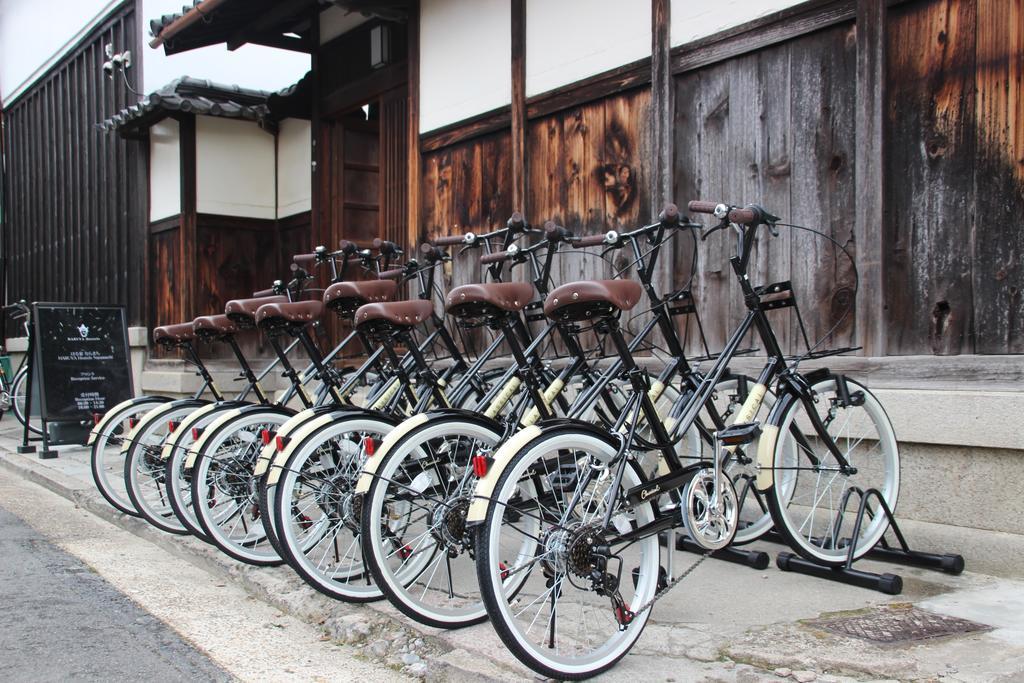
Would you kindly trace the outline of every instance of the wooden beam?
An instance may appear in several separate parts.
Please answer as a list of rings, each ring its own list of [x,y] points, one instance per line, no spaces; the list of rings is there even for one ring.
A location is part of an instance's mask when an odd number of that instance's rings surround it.
[[[436,129],[419,136],[421,152],[429,152],[493,132],[509,128],[511,120],[511,109],[508,105]]]
[[[299,37],[292,37],[281,34],[266,34],[258,36],[253,36],[239,43],[228,42],[227,46],[229,50],[233,50],[247,43],[308,54],[313,53],[313,45],[307,38]]]
[[[526,0],[512,0],[511,7],[511,154],[512,176],[512,206],[514,210],[522,212],[526,215],[526,159],[525,147],[526,129],[525,67],[526,61]]]
[[[422,166],[419,133],[419,2],[414,2],[409,10],[410,14],[408,24],[407,40],[408,88],[407,92],[408,102],[407,140],[408,150],[407,160],[408,168],[407,232],[405,245],[412,253],[423,235],[421,228],[421,206]]]
[[[855,319],[857,342],[868,356],[880,356],[886,353],[884,272],[885,213],[884,180],[886,80],[886,32],[887,4],[878,0],[856,0],[856,45],[857,49],[855,114],[855,198],[854,234],[859,282]]]
[[[651,72],[651,152],[652,166],[649,190],[652,218],[656,216],[664,205],[672,201],[673,181],[673,136],[672,123],[674,114],[671,63],[670,14],[670,0],[652,0],[652,49]]]
[[[268,10],[254,15],[252,19],[230,32],[230,37],[226,40],[228,50],[234,50],[249,42],[261,44],[260,39],[272,37],[285,37],[281,35],[286,29],[291,30],[292,25],[296,23],[308,13],[311,3],[307,1],[303,3],[285,2],[276,3]],[[287,27],[281,25],[291,21]]]
[[[197,266],[197,189],[196,120],[194,115],[184,115],[179,120],[179,131],[181,186],[179,245],[180,264],[179,277],[182,310],[184,317],[196,316],[201,313],[195,310]]]

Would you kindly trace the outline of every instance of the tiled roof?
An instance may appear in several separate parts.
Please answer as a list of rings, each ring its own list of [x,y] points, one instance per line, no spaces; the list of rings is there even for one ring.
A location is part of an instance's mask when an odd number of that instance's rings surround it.
[[[202,5],[203,0],[193,0],[192,4],[183,5],[181,13],[165,14],[158,18],[150,20],[150,35],[154,37],[158,36],[164,28],[179,19],[195,7]]]
[[[200,79],[184,77],[174,81],[154,92],[137,104],[123,110],[98,125],[106,131],[132,129],[138,130],[146,128],[169,111],[176,111],[250,120],[268,119],[270,112],[267,101],[273,93],[245,88],[235,85],[223,85]]]

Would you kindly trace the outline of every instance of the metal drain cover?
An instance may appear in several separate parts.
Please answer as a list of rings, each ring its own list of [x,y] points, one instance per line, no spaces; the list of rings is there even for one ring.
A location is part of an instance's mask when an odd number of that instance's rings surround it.
[[[922,610],[915,607],[891,606],[883,606],[865,614],[809,621],[808,625],[826,630],[839,635],[850,636],[884,644],[922,640],[989,630],[990,626],[959,618]]]

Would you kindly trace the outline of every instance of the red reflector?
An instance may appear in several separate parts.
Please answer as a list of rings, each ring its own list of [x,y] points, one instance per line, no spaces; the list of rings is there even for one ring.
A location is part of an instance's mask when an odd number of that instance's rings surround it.
[[[131,417],[133,418],[129,418],[128,423],[130,428],[133,429],[136,427],[139,422],[139,418]]]
[[[499,567],[501,578],[502,580],[506,580],[509,575],[509,571],[506,563],[499,561]]]
[[[279,435],[275,437],[275,446],[277,451],[282,451],[286,448],[287,444],[287,439],[284,437]]]
[[[265,446],[270,444],[273,439],[275,435],[271,430],[267,429],[263,429],[260,433],[260,437],[261,441]]]
[[[92,414],[94,425],[95,426],[99,424],[102,418],[102,414],[98,413],[94,413]]]
[[[363,439],[363,447],[364,451],[367,456],[373,456],[375,453],[375,442],[373,438],[366,435]]]
[[[174,421],[170,421],[168,424],[168,429],[169,433],[173,433],[176,429],[179,426],[180,422]]]
[[[489,463],[487,457],[482,455],[475,455],[472,460],[472,464],[474,473],[479,479],[485,476],[488,470]]]
[[[191,434],[194,441],[198,441],[202,433],[202,428],[195,427],[191,429]]]

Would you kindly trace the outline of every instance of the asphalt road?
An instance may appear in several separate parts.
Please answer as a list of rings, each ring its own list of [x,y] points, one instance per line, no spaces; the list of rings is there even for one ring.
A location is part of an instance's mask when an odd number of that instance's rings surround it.
[[[230,676],[162,622],[144,611],[79,560],[44,539],[19,518],[0,507],[0,653],[0,681],[30,681],[144,679],[161,681],[232,680]]]

